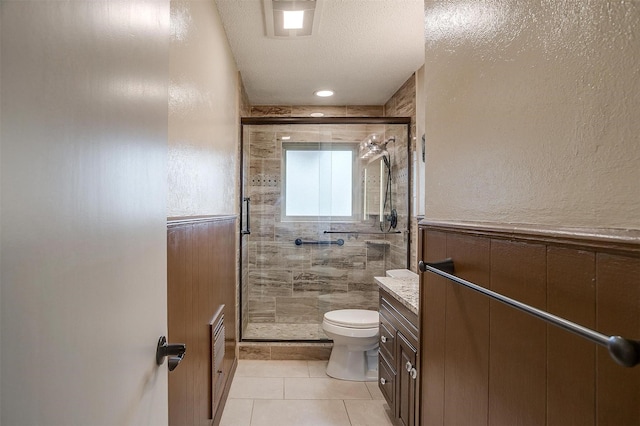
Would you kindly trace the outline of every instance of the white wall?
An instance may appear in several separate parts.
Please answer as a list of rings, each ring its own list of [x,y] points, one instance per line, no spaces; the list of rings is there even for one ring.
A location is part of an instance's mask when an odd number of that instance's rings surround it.
[[[426,172],[426,218],[438,220],[506,222],[557,226],[640,229],[640,44],[640,2],[615,0],[532,2],[517,0],[450,1],[446,2],[425,0],[427,165]]]
[[[170,89],[169,120],[168,217],[229,214],[235,214],[239,204],[236,179],[238,136],[238,72],[214,1],[171,1],[172,29],[170,65],[171,81]]]
[[[1,350],[0,379],[1,423],[5,425],[158,425],[167,423],[167,363],[160,369],[155,364],[155,348],[158,337],[166,332],[166,185],[169,30],[169,1],[2,1],[1,28],[1,206]]]

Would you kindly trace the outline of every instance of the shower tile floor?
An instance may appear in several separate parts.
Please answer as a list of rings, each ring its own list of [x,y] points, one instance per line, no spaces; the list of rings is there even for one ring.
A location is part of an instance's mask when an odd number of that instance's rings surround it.
[[[219,426],[235,425],[240,426],[261,426],[345,425],[392,426],[389,407],[375,382],[355,382],[333,379],[325,374],[327,361],[271,361],[239,360],[237,368]]]
[[[322,329],[322,324],[304,324],[282,323],[249,323],[242,335],[243,339],[257,339],[280,340],[326,340],[328,339]]]

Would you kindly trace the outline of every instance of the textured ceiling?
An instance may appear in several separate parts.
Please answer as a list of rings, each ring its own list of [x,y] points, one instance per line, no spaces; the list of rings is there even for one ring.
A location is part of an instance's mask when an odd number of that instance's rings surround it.
[[[260,105],[380,105],[386,102],[414,71],[420,68],[424,62],[424,21],[423,0],[323,0],[318,32],[310,38],[276,39],[266,37],[262,0],[215,0],[251,104]],[[334,97],[324,99],[315,97],[312,92],[326,88],[334,89]]]

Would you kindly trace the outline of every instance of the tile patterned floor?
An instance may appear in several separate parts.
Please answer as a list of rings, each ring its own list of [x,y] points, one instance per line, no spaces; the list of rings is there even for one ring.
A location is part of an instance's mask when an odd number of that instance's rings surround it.
[[[337,380],[325,375],[326,361],[274,361],[240,360],[231,387],[220,425],[225,426],[298,426],[351,425],[384,426],[393,425],[387,405],[375,382],[356,382]]]

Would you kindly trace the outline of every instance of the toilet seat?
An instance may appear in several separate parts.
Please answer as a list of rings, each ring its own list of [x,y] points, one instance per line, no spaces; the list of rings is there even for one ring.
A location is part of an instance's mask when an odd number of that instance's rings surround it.
[[[356,309],[342,309],[328,312],[324,314],[324,322],[333,326],[357,329],[364,329],[379,328],[379,313],[376,311]]]

